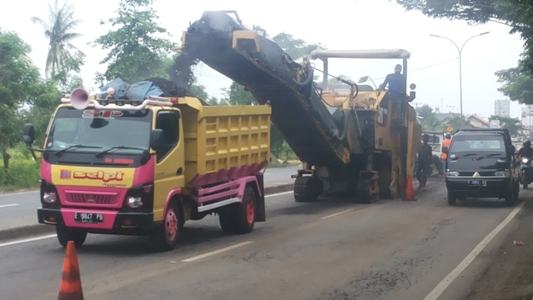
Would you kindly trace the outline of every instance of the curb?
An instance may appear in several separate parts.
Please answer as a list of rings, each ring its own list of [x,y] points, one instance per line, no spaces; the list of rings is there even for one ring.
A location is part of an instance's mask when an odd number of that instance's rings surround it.
[[[50,233],[55,233],[55,226],[52,226],[38,223],[36,224],[0,230],[0,241],[17,239],[34,235],[40,235]]]
[[[294,183],[292,182],[289,183],[279,184],[280,185],[265,187],[265,195],[269,195],[272,194],[285,192],[289,191],[293,191],[294,187]]]
[[[56,232],[55,226],[47,225],[39,223],[35,224],[18,227],[0,230],[0,241],[11,240],[27,237],[34,235],[38,235],[54,233]],[[291,181],[291,183],[284,183],[272,186],[265,187],[265,195],[267,195],[284,192],[291,191],[293,190],[294,185]]]

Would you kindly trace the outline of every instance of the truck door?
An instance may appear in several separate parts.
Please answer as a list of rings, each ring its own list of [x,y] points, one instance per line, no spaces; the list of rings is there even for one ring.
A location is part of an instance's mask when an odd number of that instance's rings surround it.
[[[169,194],[176,188],[182,188],[184,185],[184,157],[183,130],[181,127],[181,119],[179,111],[174,110],[170,111],[158,111],[155,128],[163,130],[163,139],[162,146],[156,152],[156,157],[154,189],[154,221],[158,221],[162,220],[164,207]]]

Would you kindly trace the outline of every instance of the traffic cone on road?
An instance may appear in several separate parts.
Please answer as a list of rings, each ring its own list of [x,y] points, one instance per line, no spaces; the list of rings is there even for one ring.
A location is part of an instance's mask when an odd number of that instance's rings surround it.
[[[411,175],[408,175],[407,180],[406,190],[405,195],[404,201],[416,201]]]
[[[63,272],[58,298],[58,300],[83,300],[82,287],[80,277],[79,266],[75,246],[73,241],[69,241],[67,245],[65,261],[64,260]]]

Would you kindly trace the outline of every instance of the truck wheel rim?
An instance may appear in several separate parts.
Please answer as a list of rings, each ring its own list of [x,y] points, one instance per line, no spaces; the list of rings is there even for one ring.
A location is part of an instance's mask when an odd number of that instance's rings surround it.
[[[178,220],[174,210],[170,209],[169,209],[166,215],[165,224],[166,233],[169,241],[173,241],[175,239],[177,232],[177,226]]]
[[[247,222],[250,224],[252,224],[254,220],[255,208],[253,199],[249,199],[249,200],[246,207],[247,218]]]

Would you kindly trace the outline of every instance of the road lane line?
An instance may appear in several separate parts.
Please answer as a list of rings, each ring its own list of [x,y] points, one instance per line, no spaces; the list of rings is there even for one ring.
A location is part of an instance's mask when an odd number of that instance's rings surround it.
[[[0,208],[9,207],[17,206],[20,204],[8,204],[4,205],[0,205]]]
[[[190,262],[205,258],[211,256],[224,252],[238,248],[249,244],[253,243],[253,241],[249,241],[240,243],[227,247],[209,252],[196,256],[186,259],[182,260],[182,262]]]
[[[514,208],[509,215],[476,246],[463,260],[459,265],[457,265],[423,300],[433,300],[437,299],[456,278],[469,266],[480,253],[491,241],[516,215],[521,209],[525,203],[524,200],[520,205]]]
[[[330,218],[343,214],[353,211],[355,210],[353,209],[350,209],[336,213],[320,218],[320,220],[324,220]]]
[[[284,192],[275,194],[265,195],[265,198],[268,198],[277,196],[289,194],[293,193],[293,191],[287,191],[289,192]]]
[[[0,246],[1,247],[7,246],[20,244],[30,242],[46,239],[54,237],[56,237],[56,234],[50,234],[52,235],[47,235],[33,238],[21,240],[10,242],[5,243],[1,243]]]

